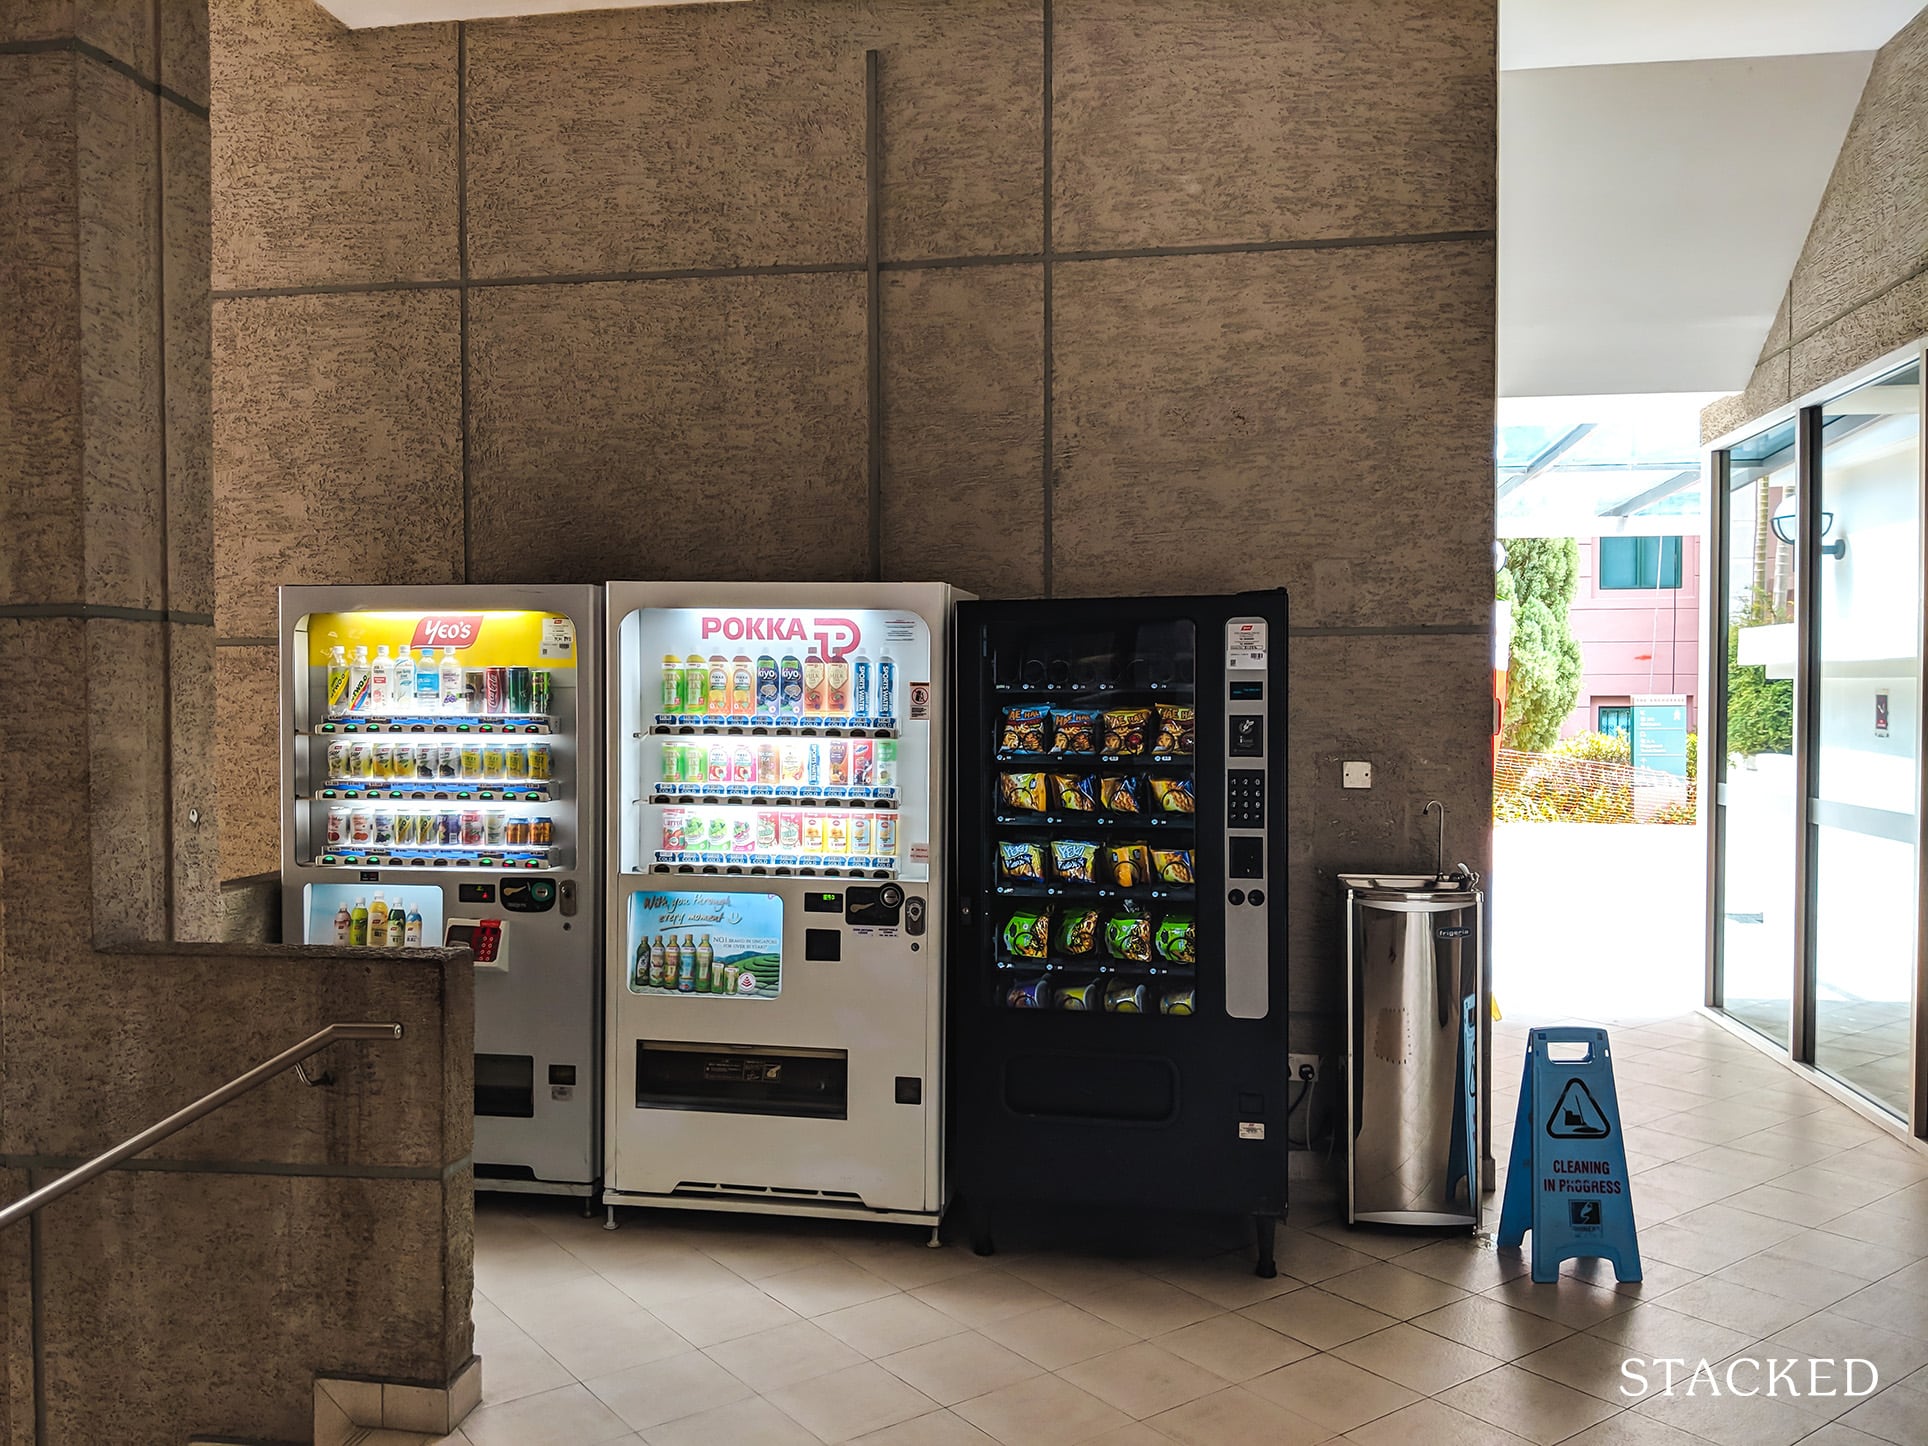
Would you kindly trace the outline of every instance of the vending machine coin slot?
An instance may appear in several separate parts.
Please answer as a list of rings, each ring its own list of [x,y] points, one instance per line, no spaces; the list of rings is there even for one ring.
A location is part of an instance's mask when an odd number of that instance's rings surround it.
[[[525,879],[505,878],[501,884],[501,903],[505,910],[522,913],[543,913],[555,908],[557,900],[557,886],[555,881],[544,879]]]
[[[897,927],[905,901],[903,890],[897,884],[886,884],[879,887],[867,886],[854,886],[845,893],[845,919],[848,924],[877,927]]]

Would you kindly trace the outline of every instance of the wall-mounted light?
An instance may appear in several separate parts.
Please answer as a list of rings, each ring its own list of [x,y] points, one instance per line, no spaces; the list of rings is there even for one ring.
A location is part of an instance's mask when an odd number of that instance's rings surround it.
[[[1796,543],[1798,535],[1797,499],[1790,495],[1771,519],[1771,526],[1777,538],[1783,543],[1791,546]],[[1823,543],[1819,548],[1820,553],[1838,560],[1845,556],[1846,545],[1844,537],[1831,543]],[[1833,517],[1831,512],[1823,511],[1820,518],[1820,536],[1825,539],[1832,527]]]

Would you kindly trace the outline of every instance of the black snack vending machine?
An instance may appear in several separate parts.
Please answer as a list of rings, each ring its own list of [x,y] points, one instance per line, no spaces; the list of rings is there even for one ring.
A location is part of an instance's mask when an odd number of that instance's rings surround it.
[[[952,1171],[976,1250],[989,1253],[997,1210],[1007,1206],[1247,1213],[1257,1222],[1259,1275],[1273,1276],[1273,1233],[1287,1206],[1286,595],[1281,591],[1230,596],[963,603],[959,609],[957,931],[951,953]]]

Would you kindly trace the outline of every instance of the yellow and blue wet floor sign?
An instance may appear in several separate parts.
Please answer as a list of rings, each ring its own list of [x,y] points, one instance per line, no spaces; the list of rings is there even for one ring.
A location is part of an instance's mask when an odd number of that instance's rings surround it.
[[[1531,1279],[1542,1284],[1555,1281],[1562,1260],[1595,1257],[1612,1262],[1618,1282],[1640,1281],[1642,1272],[1607,1031],[1596,1028],[1555,1027],[1530,1030],[1497,1241],[1501,1247],[1518,1246],[1527,1230],[1533,1232]]]

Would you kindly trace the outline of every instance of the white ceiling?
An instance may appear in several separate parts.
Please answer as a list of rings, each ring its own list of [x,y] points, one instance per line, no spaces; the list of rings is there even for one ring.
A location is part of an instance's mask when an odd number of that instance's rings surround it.
[[[1695,0],[1502,0],[1500,11],[1500,65],[1507,70],[1877,50],[1922,7],[1919,0]]]

